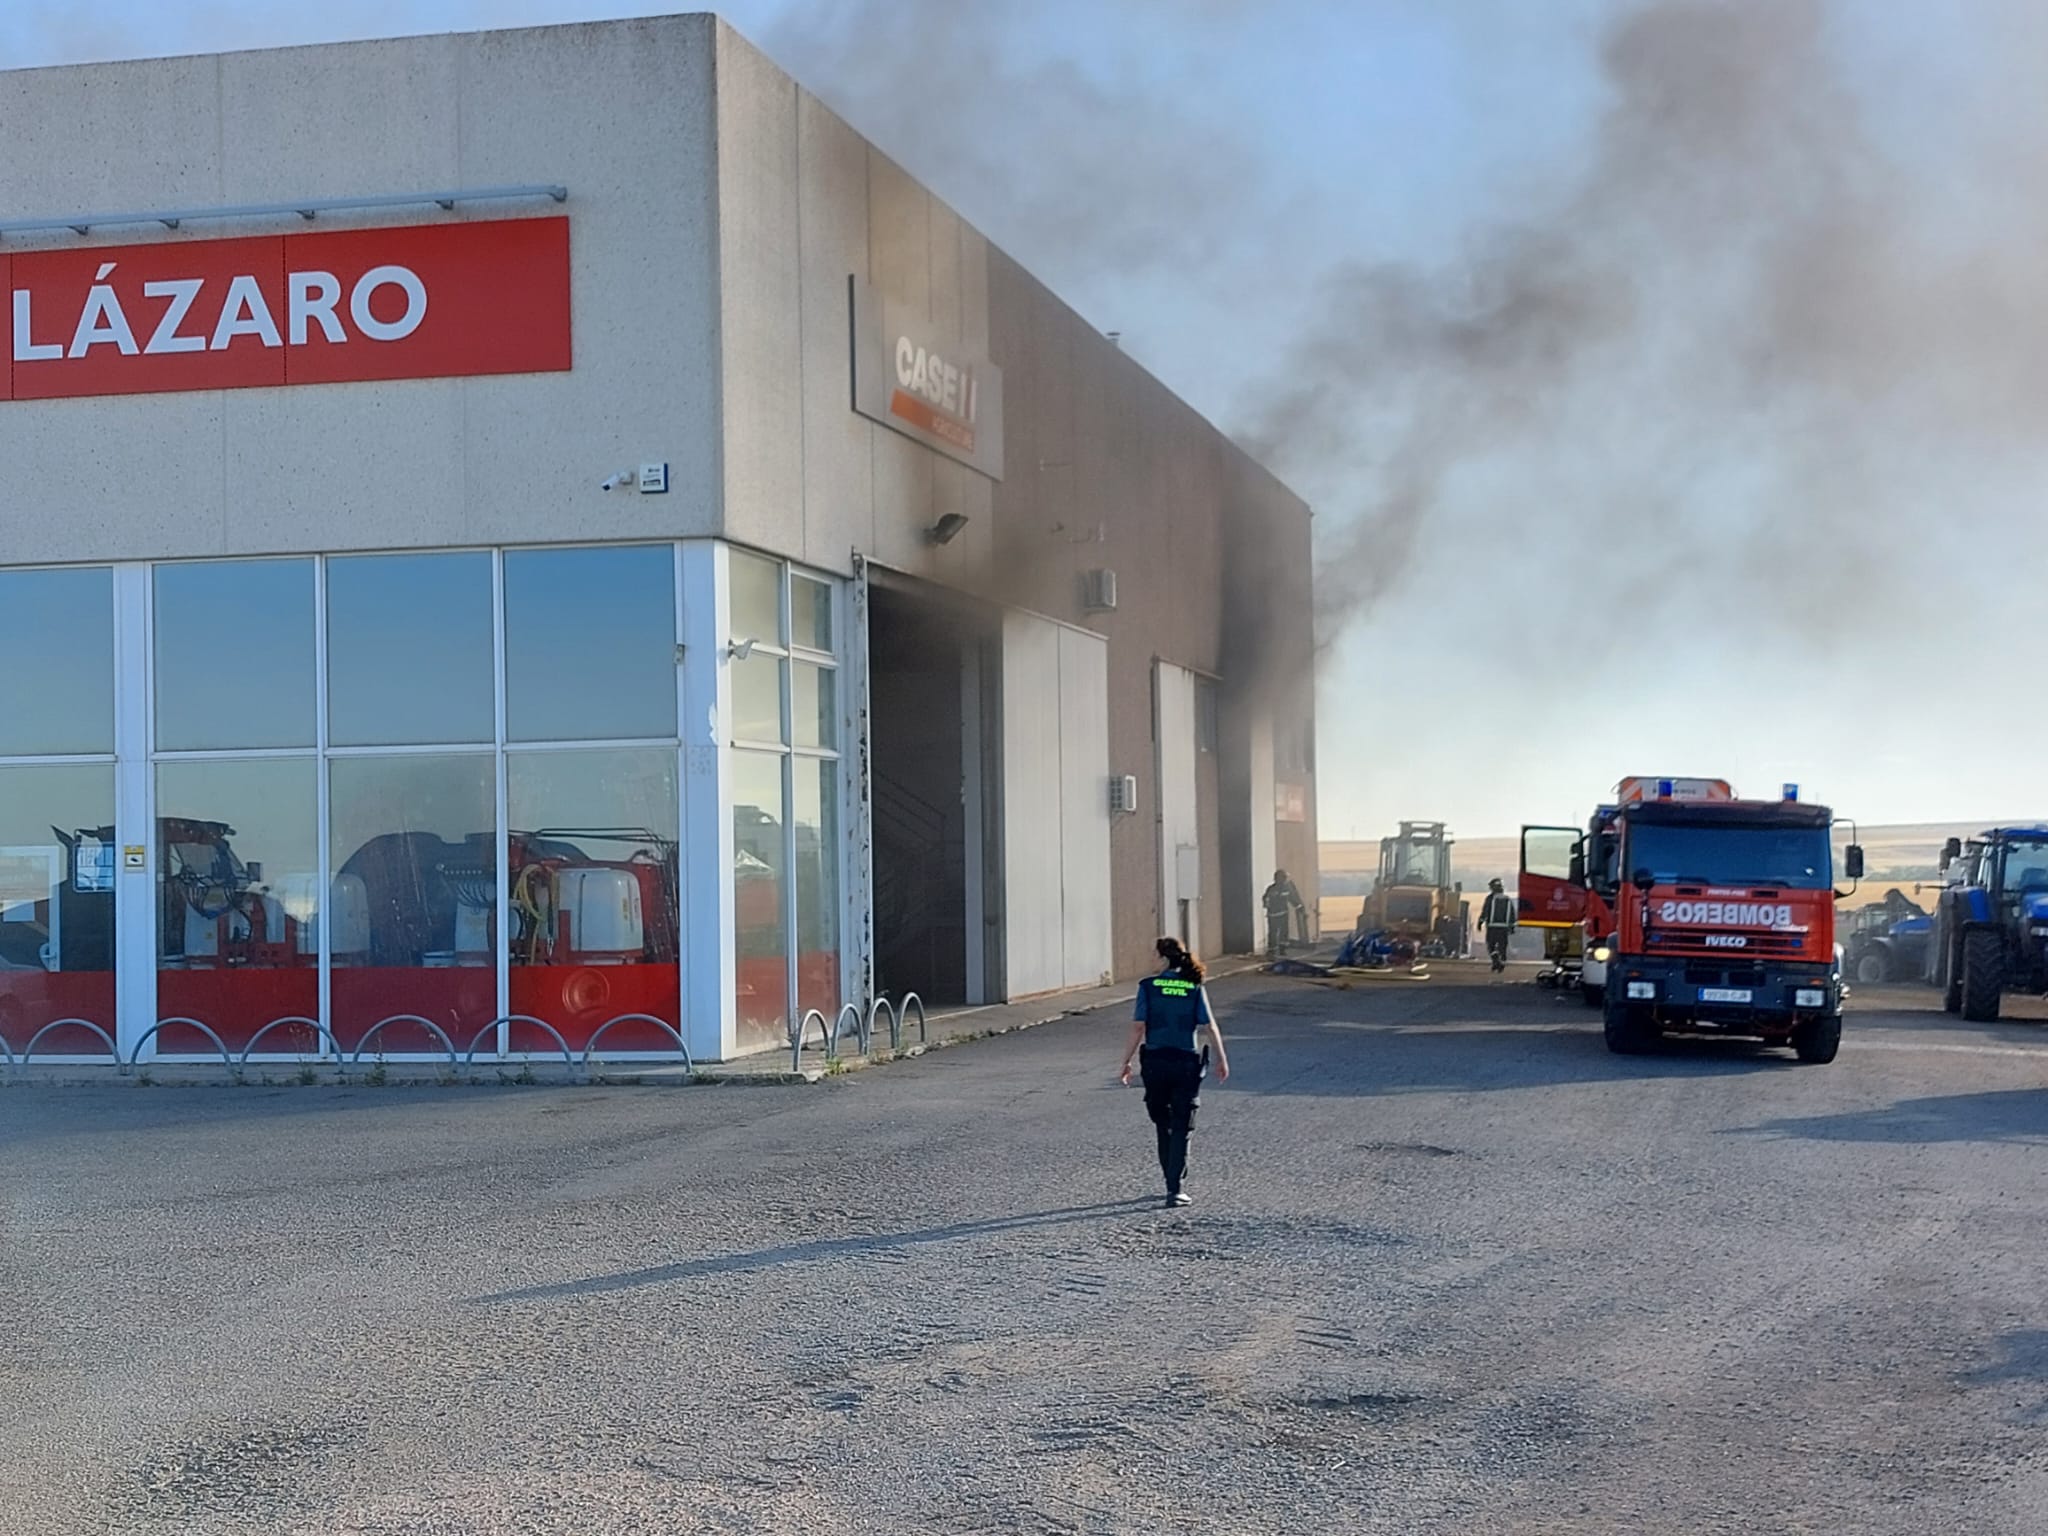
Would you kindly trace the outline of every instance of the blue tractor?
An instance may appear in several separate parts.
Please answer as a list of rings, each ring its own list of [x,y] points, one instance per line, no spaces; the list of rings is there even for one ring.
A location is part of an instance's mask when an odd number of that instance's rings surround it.
[[[1997,1020],[2005,992],[2048,993],[2048,826],[1992,828],[1967,842],[1951,838],[1942,853],[1941,868],[1945,883],[1937,905],[1927,956],[1927,977],[1943,991],[1945,1008],[1975,1022]]]
[[[1889,890],[1884,901],[1848,913],[1837,925],[1843,952],[1843,975],[1858,983],[1877,984],[1920,978],[1925,972],[1934,919],[1900,889]]]

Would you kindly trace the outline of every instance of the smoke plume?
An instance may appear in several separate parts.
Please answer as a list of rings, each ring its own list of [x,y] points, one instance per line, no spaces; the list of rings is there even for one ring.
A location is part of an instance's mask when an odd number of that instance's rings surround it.
[[[1879,137],[1850,82],[1824,0],[1661,0],[1620,15],[1601,39],[1599,61],[1609,100],[1585,167],[1551,203],[1476,235],[1468,258],[1436,271],[1349,261],[1322,279],[1316,323],[1287,356],[1287,387],[1241,423],[1241,441],[1319,497],[1328,517],[1318,565],[1318,630],[1326,647],[1374,612],[1437,537],[1456,538],[1478,563],[1513,547],[1582,576],[1641,618],[1685,607],[1821,638],[1853,632],[1854,615],[1924,600],[1928,541],[1998,536],[2001,494],[2043,468],[2038,449],[2048,405],[2048,293],[2032,263],[2000,254],[2009,229],[1967,230],[1934,203],[1930,179]],[[1361,507],[1340,498],[1359,484],[1369,488]]]
[[[954,0],[799,0],[762,35],[769,56],[845,114],[859,131],[1041,273],[1056,265],[1062,282],[1161,267],[1198,270],[1225,258],[1236,234],[1231,215],[1258,182],[1259,158],[1242,136],[1214,123],[1185,83],[1155,80],[1136,59],[1044,57],[1021,45],[1027,32],[1044,30],[1045,14],[1036,6]],[[1232,10],[1236,0],[1207,0],[1181,7],[1170,0],[1135,0],[1132,11],[1156,10],[1163,24],[1207,25]]]

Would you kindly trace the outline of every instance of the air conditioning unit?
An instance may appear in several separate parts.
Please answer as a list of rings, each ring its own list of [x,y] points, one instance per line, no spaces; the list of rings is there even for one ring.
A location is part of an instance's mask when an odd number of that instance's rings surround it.
[[[1109,782],[1110,811],[1115,814],[1135,813],[1138,808],[1138,781],[1135,775],[1112,776]]]
[[[1095,612],[1112,611],[1117,608],[1117,591],[1116,572],[1108,569],[1097,569],[1084,572],[1083,585],[1083,606],[1088,611]]]

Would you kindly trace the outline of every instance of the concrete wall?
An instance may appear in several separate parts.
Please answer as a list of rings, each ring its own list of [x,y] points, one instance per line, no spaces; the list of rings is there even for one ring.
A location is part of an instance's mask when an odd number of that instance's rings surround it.
[[[0,78],[0,218],[214,206],[537,182],[566,183],[570,200],[328,215],[311,227],[292,217],[10,237],[8,251],[165,243],[231,236],[563,213],[571,217],[574,365],[572,373],[0,404],[0,452],[9,491],[0,501],[0,559],[16,563],[691,535],[716,529],[719,455],[712,21],[687,17],[8,73]],[[670,461],[672,490],[665,498],[599,492],[605,474],[652,458]]]
[[[733,407],[724,470],[725,533],[736,541],[795,552],[820,569],[848,572],[855,556],[1098,633],[1108,641],[1109,772],[1139,776],[1141,815],[1116,818],[1111,830],[1113,965],[1119,977],[1149,969],[1160,913],[1152,675],[1158,658],[1221,679],[1225,752],[1198,774],[1205,841],[1204,944],[1221,946],[1226,909],[1248,901],[1250,847],[1228,862],[1217,845],[1226,835],[1266,850],[1289,841],[1269,820],[1255,838],[1242,807],[1253,782],[1240,715],[1262,701],[1282,733],[1311,719],[1309,517],[1302,502],[1045,287],[727,27],[718,30],[722,375]],[[997,484],[851,409],[849,275],[909,305],[1004,370],[1005,476]],[[1083,608],[1082,575],[1098,567],[1116,571],[1120,606],[1108,614]],[[964,533],[943,548],[926,544],[921,531],[954,510],[970,518]],[[1295,872],[1312,900],[1312,859]],[[1313,802],[1313,767],[1299,774]]]

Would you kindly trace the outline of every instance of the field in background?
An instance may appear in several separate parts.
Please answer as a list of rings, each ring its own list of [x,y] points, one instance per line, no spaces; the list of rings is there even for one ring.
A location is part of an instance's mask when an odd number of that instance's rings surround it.
[[[1866,852],[1867,877],[1845,905],[1858,906],[1883,900],[1889,890],[1898,889],[1924,907],[1931,907],[1931,888],[1938,878],[1939,849],[1949,836],[1967,837],[1990,823],[1903,824],[1862,828],[1858,834]],[[1349,932],[1377,872],[1380,845],[1375,841],[1329,841],[1319,844],[1322,889],[1321,922],[1325,933]],[[1519,843],[1516,837],[1457,838],[1453,852],[1454,878],[1462,882],[1468,895],[1483,893],[1490,878],[1502,878],[1512,891],[1519,862]]]

